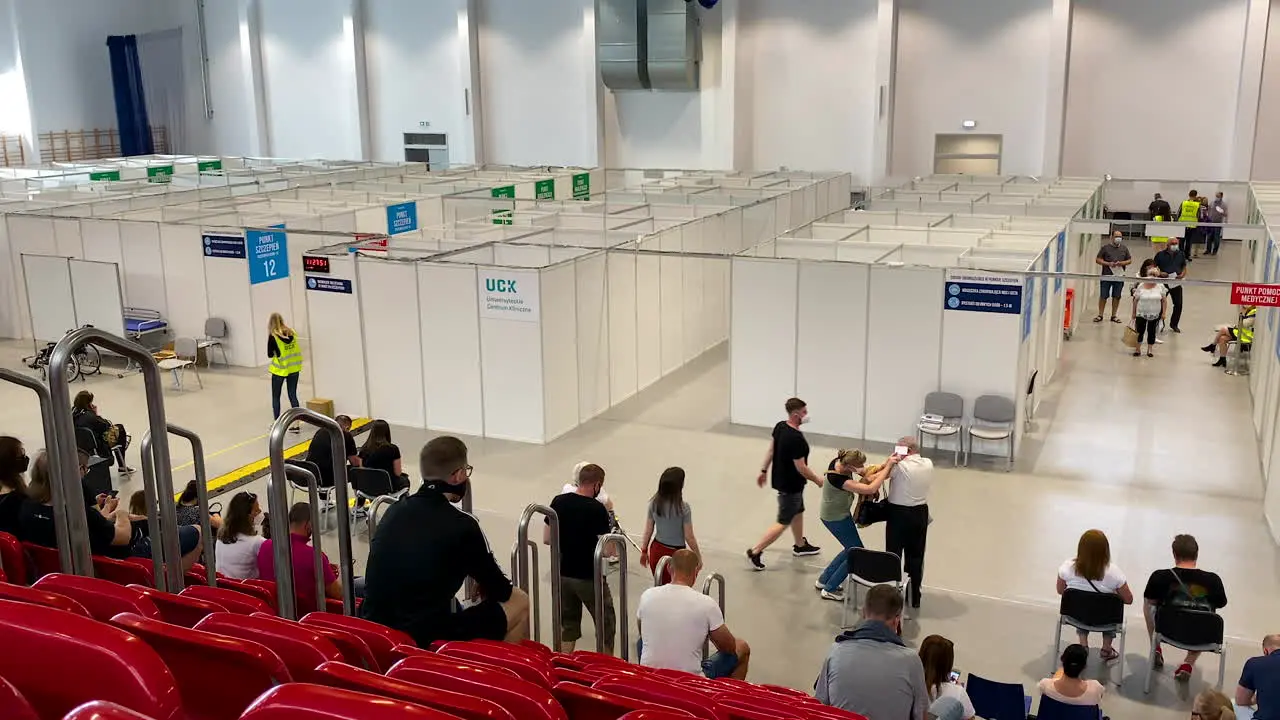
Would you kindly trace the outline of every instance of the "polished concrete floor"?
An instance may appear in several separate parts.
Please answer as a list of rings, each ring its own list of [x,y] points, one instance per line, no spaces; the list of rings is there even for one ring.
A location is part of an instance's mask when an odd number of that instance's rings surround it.
[[[930,502],[932,513],[923,606],[906,627],[910,641],[938,632],[954,640],[960,670],[1029,686],[1051,670],[1051,635],[1057,615],[1053,575],[1084,529],[1102,528],[1111,539],[1114,560],[1127,574],[1138,595],[1150,571],[1171,565],[1168,546],[1174,533],[1191,532],[1201,540],[1201,566],[1222,574],[1231,603],[1223,612],[1228,633],[1227,690],[1233,688],[1245,658],[1258,653],[1262,634],[1279,631],[1275,599],[1280,596],[1280,563],[1261,516],[1262,488],[1245,379],[1226,376],[1199,350],[1212,326],[1232,320],[1224,289],[1189,289],[1181,335],[1168,334],[1155,359],[1133,359],[1120,344],[1121,325],[1085,321],[1067,344],[1058,377],[1045,389],[1039,415],[1013,471],[950,468],[950,453],[942,453]],[[810,512],[809,539],[824,547],[823,558],[792,558],[783,540],[766,554],[767,572],[750,572],[742,555],[772,520],[775,500],[753,483],[768,431],[729,425],[727,353],[721,349],[547,447],[470,438],[475,511],[505,566],[521,511],[531,502],[549,502],[579,459],[602,464],[624,528],[638,539],[646,503],[663,468],[678,464],[688,471],[687,493],[708,569],[726,576],[728,625],[754,645],[752,679],[808,689],[842,618],[840,604],[821,600],[811,584],[836,545]],[[270,413],[266,372],[204,371],[202,391],[189,375],[185,392],[166,391],[168,418],[203,435],[211,476],[265,456]],[[1190,696],[1216,678],[1217,658],[1202,658],[1190,685],[1176,685],[1168,670],[1158,674],[1152,694],[1141,693],[1146,641],[1139,611],[1131,611],[1125,682],[1104,700],[1104,711],[1117,718],[1185,718]],[[137,429],[145,424],[140,378],[90,378],[103,414]],[[0,386],[0,432],[19,434],[37,447],[41,430],[33,399],[14,389]],[[1228,245],[1220,258],[1196,261],[1195,275],[1231,279],[1237,271],[1236,246]],[[395,428],[395,439],[410,459],[429,435],[425,431]],[[632,551],[628,593],[631,612],[647,580]],[[812,438],[815,462],[825,462],[837,445],[857,444],[844,438]],[[175,483],[189,479],[189,450],[174,442]],[[11,368],[30,347],[0,345],[0,363]],[[879,526],[863,533],[869,547],[883,547],[883,530]],[[543,582],[543,640],[549,639],[550,611]],[[356,567],[362,568],[368,541],[357,532]],[[1089,671],[1102,678],[1107,670],[1097,662]],[[588,627],[581,648],[595,642]],[[817,492],[809,490],[809,505],[816,510]]]

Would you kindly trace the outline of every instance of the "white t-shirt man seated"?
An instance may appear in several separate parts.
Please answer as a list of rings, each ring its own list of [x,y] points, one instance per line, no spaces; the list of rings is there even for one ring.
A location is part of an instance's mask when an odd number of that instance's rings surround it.
[[[639,653],[641,665],[701,674],[709,678],[731,677],[737,679],[745,679],[748,669],[750,649],[746,642],[735,637],[725,624],[722,612],[715,600],[692,588],[701,566],[697,554],[688,549],[681,549],[671,556],[668,567],[672,579],[670,583],[646,590],[641,596],[637,612],[640,631]],[[709,639],[718,651],[705,661],[702,657],[703,644]]]

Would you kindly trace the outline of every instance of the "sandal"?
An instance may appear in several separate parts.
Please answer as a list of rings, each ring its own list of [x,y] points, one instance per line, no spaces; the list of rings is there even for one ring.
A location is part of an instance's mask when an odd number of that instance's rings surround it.
[[[1116,316],[1112,316],[1110,319],[1111,322],[1119,324],[1121,324],[1124,322]]]
[[[1097,315],[1093,320],[1094,323],[1099,323],[1103,321],[1103,316],[1101,315]]]
[[[1108,647],[1104,647],[1099,650],[1099,658],[1105,662],[1109,662],[1115,660],[1119,657],[1118,651],[1113,648]]]

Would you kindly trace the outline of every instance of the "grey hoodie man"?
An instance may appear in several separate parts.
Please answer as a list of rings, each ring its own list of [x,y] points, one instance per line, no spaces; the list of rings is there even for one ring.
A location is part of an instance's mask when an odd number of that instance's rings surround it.
[[[836,637],[815,683],[816,698],[825,704],[862,715],[872,720],[923,720],[930,704],[922,664],[916,652],[906,647],[900,636],[903,601],[898,591],[887,585],[878,585],[869,590],[864,608],[863,620],[851,630]]]

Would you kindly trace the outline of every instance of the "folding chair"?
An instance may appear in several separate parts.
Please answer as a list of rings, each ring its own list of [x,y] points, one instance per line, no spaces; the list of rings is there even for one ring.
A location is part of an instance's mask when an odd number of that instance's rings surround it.
[[[850,613],[857,604],[857,590],[859,586],[870,588],[876,585],[886,584],[894,587],[904,597],[904,608],[906,604],[906,594],[910,579],[906,573],[903,561],[898,555],[887,552],[854,547],[845,551],[848,556],[848,575],[846,581],[846,595],[842,620],[842,627],[850,627]]]
[[[1219,670],[1216,688],[1222,689],[1225,675],[1226,655],[1223,618],[1212,611],[1186,609],[1171,607],[1156,608],[1155,625],[1149,656],[1148,669],[1144,685],[1144,693],[1149,693],[1154,672],[1156,651],[1162,643],[1190,652],[1210,653],[1219,654]]]
[[[211,367],[212,359],[210,350],[216,348],[222,353],[224,366],[228,364],[223,340],[227,337],[227,324],[222,318],[211,317],[206,320],[204,327],[204,337],[199,339],[197,343],[198,349],[206,350],[206,367]]]
[[[1103,717],[1099,705],[1072,705],[1058,701],[1046,695],[1042,695],[1037,710],[1036,716],[1037,720],[1099,720]]]
[[[938,448],[938,438],[955,436],[957,445],[954,453],[953,464],[958,466],[963,443],[962,433],[962,422],[964,415],[964,398],[954,393],[937,391],[926,394],[924,405],[924,415],[937,415],[943,419],[941,428],[931,428],[920,422],[917,423],[917,440],[923,446],[923,436],[928,435],[934,437],[934,448]]]
[[[968,429],[969,447],[965,459],[966,467],[972,454],[974,438],[986,441],[1008,440],[1007,470],[1012,470],[1014,459],[1014,424],[1016,417],[1016,407],[1013,401],[1007,397],[996,395],[982,395],[974,402],[973,420]]]
[[[975,711],[975,716],[988,720],[1026,720],[1029,713],[1031,700],[1025,693],[1021,684],[1006,683],[991,681],[970,672],[966,685],[966,689]]]
[[[1060,614],[1055,627],[1054,649],[1051,659],[1050,674],[1056,669],[1061,645],[1061,626],[1066,625],[1085,632],[1113,633],[1119,637],[1119,679],[1117,685],[1122,684],[1124,676],[1126,627],[1124,618],[1125,606],[1119,595],[1074,589],[1067,589],[1062,596],[1060,603]]]

